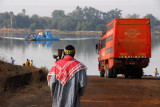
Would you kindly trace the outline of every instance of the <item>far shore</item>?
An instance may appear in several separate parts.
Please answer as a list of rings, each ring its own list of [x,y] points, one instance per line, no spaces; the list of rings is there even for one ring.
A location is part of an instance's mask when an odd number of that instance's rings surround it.
[[[46,31],[46,29],[37,29],[33,32],[29,30],[31,29],[14,29],[8,28],[2,27],[4,28],[0,28],[0,36],[16,35],[25,35],[23,36],[31,34],[35,33],[33,34],[37,35],[41,32],[45,33]],[[96,36],[100,36],[102,35],[102,31],[61,31],[57,29],[49,29],[50,32],[51,30],[52,35],[87,35]],[[160,36],[160,26],[153,28],[151,31],[153,35]]]
[[[34,34],[38,35],[40,31],[41,32],[44,32],[45,34],[46,30],[47,29],[37,29],[33,32],[30,31],[30,29],[17,29],[5,28],[6,27],[0,29],[0,34],[1,36],[12,35],[26,35],[34,33]],[[65,34],[74,35],[91,35],[100,36],[102,33],[102,31],[62,31],[55,29],[49,29],[54,36],[54,34],[61,35]]]

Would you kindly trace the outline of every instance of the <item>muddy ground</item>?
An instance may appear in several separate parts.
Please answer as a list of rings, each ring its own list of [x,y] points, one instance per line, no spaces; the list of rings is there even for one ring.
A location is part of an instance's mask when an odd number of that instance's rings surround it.
[[[123,77],[119,77],[115,79],[109,79],[103,78],[96,76],[88,76],[88,84],[84,95],[81,99],[81,101],[82,107],[160,107],[160,79],[158,76],[157,78],[153,77],[143,77],[143,79],[124,79]],[[5,95],[0,97],[0,107],[51,107],[52,101],[52,99],[50,95],[50,91],[47,85],[47,81],[36,84],[32,84],[31,86],[27,86],[16,89],[6,93]]]

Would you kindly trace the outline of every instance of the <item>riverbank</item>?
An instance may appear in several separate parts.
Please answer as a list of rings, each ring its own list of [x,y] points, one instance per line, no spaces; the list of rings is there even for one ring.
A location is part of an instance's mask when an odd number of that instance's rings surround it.
[[[11,92],[17,89],[25,86],[28,85],[36,84],[41,82],[46,81],[46,77],[48,72],[45,68],[38,68],[26,66],[14,65],[13,65],[9,63],[3,62],[5,61],[0,61],[0,96],[2,96],[6,94],[4,93]]]
[[[17,29],[5,28],[1,28],[0,31],[0,35],[4,36],[7,35],[27,35],[32,33],[39,34],[39,32],[46,32],[46,30],[42,29],[37,29],[33,32],[30,31],[30,29]],[[103,31],[62,31],[55,29],[50,29],[51,33],[54,35],[61,35],[65,34],[66,36],[66,34],[71,35],[93,35],[100,36],[102,32]]]
[[[0,34],[1,36],[16,35],[24,35],[22,36],[27,35],[33,33],[37,34],[38,36],[39,32],[46,32],[46,30],[44,29],[37,29],[33,32],[30,31],[30,29],[17,29],[5,28],[6,27],[0,29]],[[62,31],[55,29],[50,29],[50,30],[53,36],[54,35],[91,35],[100,36],[102,35],[102,31]],[[156,26],[158,27],[155,27],[151,30],[153,35],[157,35],[155,36],[159,35],[160,37],[160,26]]]
[[[150,77],[144,77],[141,79],[125,79],[121,77],[109,79],[103,78],[96,76],[88,76],[88,84],[87,86],[83,97],[81,97],[81,106],[84,107],[136,107],[159,107],[160,105],[160,95],[159,91],[160,87],[158,86],[160,78]],[[47,82],[42,82],[39,84],[30,86],[26,86],[18,89],[14,91],[10,92],[10,94],[0,99],[0,103],[1,107],[51,107],[52,103],[52,99],[49,87],[48,88]]]
[[[37,29],[33,32],[32,32],[28,29],[17,29],[5,28],[1,28],[0,31],[0,36],[16,35],[16,36],[20,35],[20,36],[24,35],[22,36],[27,35],[33,33],[37,34],[38,36],[39,32],[46,32],[46,30],[41,29]],[[93,35],[97,36],[101,36],[102,35],[102,31],[62,31],[55,29],[50,29],[52,33],[52,35],[90,35],[94,36]],[[158,36],[160,36],[160,26],[156,26],[158,27],[153,28],[151,31],[153,35],[157,37]]]
[[[155,27],[153,30],[152,28],[152,33],[157,36],[157,35],[160,36],[160,26]]]

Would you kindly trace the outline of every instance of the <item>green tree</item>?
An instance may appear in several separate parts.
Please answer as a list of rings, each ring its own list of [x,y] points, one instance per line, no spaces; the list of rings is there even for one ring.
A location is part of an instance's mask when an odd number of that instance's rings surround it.
[[[36,24],[34,23],[32,23],[29,27],[29,29],[33,32],[34,32],[36,28]]]
[[[101,30],[105,29],[106,25],[104,24],[98,24],[96,27],[97,32],[98,31],[102,31]]]
[[[4,13],[0,13],[0,27],[8,27],[9,28],[11,26],[10,21],[11,17],[10,19],[10,13],[6,12]]]
[[[74,19],[81,21],[84,20],[84,14],[83,9],[78,6],[77,6],[75,10],[72,12],[68,14],[68,16],[73,18]]]
[[[151,28],[154,28],[152,27],[160,25],[160,21],[154,16],[151,14],[146,14],[148,15],[144,16],[144,18],[150,18],[151,25],[150,23]]]
[[[72,31],[76,29],[76,26],[77,24],[75,20],[69,17],[66,17],[64,18],[60,21],[58,25],[58,29],[63,30],[65,30]]]
[[[65,17],[65,14],[63,10],[56,10],[52,12],[52,28],[57,29],[60,21]]]
[[[115,18],[120,18],[121,16],[121,10],[117,9],[112,10],[108,12],[103,12],[96,9],[92,7],[87,7],[83,8],[83,9],[78,6],[77,6],[75,10],[71,13],[67,14],[71,17],[74,18],[77,22],[76,30],[100,30],[100,29],[102,30],[108,22],[109,22]]]
[[[61,19],[65,17],[65,14],[63,10],[56,10],[52,12],[52,18],[55,19],[59,19],[60,18]]]
[[[40,24],[39,17],[37,14],[33,14],[31,17],[31,24],[34,24],[36,29],[40,28]]]
[[[86,7],[83,9],[84,13],[84,18],[88,21],[92,19],[99,19],[101,16],[101,12],[98,10],[94,8],[90,7],[88,7],[90,8]]]
[[[126,18],[139,18],[139,14],[134,14],[136,13],[132,14],[127,14]]]
[[[40,17],[39,20],[39,28],[44,29],[44,28],[48,29],[47,22],[48,21],[44,18]]]
[[[44,17],[44,18],[46,22],[46,27],[45,28],[53,29],[52,28],[52,18],[50,17]]]
[[[77,26],[76,27],[77,32],[78,31],[82,30],[82,26],[81,22],[78,22]]]
[[[108,23],[114,19],[117,18],[121,18],[122,13],[121,15],[122,10],[120,10],[116,8],[117,9],[110,10],[109,12],[105,13],[103,13],[103,17],[105,22]]]
[[[71,31],[76,30],[99,30],[103,30],[108,23],[112,20],[116,18],[120,18],[122,17],[121,14],[122,11],[116,8],[117,9],[113,9],[107,12],[103,12],[92,7],[86,7],[82,8],[78,6],[73,11],[65,15],[65,12],[62,10],[54,10],[51,15],[53,17],[41,17],[36,14],[35,14],[30,17],[25,14],[27,10],[23,9],[22,8],[22,12],[16,15],[13,14],[13,12],[7,13],[9,12],[1,13],[0,14],[0,28],[2,27],[6,27],[10,28],[12,24],[13,26],[13,28],[29,28],[33,31],[36,29],[52,29],[67,30]],[[152,14],[148,14],[143,18],[150,18],[151,22],[151,27],[157,26],[160,25],[160,21],[154,16]],[[125,17],[130,18],[139,18],[139,15],[137,14],[129,14]],[[14,17],[11,18],[11,15],[12,16]]]
[[[15,19],[16,27],[19,28],[29,28],[30,24],[31,24],[31,20],[30,20],[29,16],[26,15],[24,16],[20,14],[19,13],[16,17],[15,15]]]

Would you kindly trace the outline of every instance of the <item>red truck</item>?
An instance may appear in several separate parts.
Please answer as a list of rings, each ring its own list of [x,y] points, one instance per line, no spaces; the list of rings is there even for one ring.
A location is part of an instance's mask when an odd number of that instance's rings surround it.
[[[143,74],[143,72],[142,68],[144,68],[148,66],[149,62],[149,58],[151,58],[151,46],[150,19],[144,18],[146,19],[115,19],[108,23],[105,30],[103,32],[98,44],[96,46],[97,52],[99,55],[98,62],[99,60],[98,68],[99,66],[100,76],[102,77],[106,76],[108,78],[116,78],[118,73],[119,74],[124,74],[125,78],[141,78]]]

